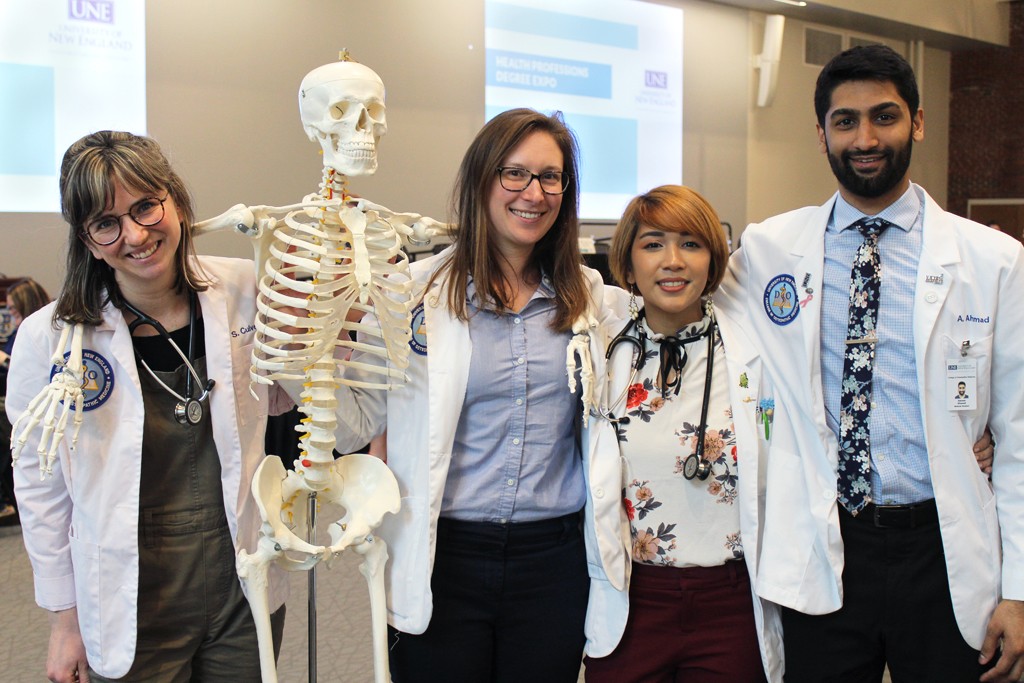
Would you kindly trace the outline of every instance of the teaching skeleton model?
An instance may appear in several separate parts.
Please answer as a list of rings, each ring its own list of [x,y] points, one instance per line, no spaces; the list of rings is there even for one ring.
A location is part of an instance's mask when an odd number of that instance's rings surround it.
[[[239,552],[237,564],[257,623],[264,683],[276,681],[267,598],[267,570],[271,561],[288,570],[306,570],[350,547],[365,558],[359,569],[369,583],[376,681],[388,681],[383,567],[388,557],[385,542],[372,534],[386,513],[398,512],[400,500],[397,482],[388,468],[374,456],[352,455],[334,461],[337,385],[389,389],[403,382],[408,361],[413,285],[401,242],[425,243],[444,227],[439,222],[410,213],[399,213],[346,193],[346,176],[372,174],[377,168],[376,145],[386,128],[383,82],[372,70],[356,62],[342,61],[314,69],[302,81],[298,95],[302,122],[308,135],[322,146],[324,169],[320,192],[306,197],[301,204],[284,207],[234,207],[219,217],[197,225],[197,234],[224,228],[235,228],[254,239],[259,287],[258,308],[251,380],[262,384],[278,380],[301,380],[305,432],[300,438],[302,453],[293,472],[286,472],[278,457],[268,455],[255,474],[252,489],[264,521],[256,553]],[[306,527],[306,502],[311,494],[326,504],[344,508],[344,515],[329,526],[330,547],[315,546],[299,538],[292,530]],[[356,363],[347,358],[353,349],[383,357],[383,364]],[[343,367],[355,367],[378,379],[358,381],[341,376]],[[382,345],[351,341],[350,330],[380,340]],[[371,325],[357,320],[371,310],[375,314]]]
[[[301,120],[308,135],[323,148],[324,173],[319,193],[308,195],[300,204],[280,207],[236,205],[220,216],[194,226],[197,234],[233,228],[253,239],[259,289],[251,381],[268,384],[276,380],[301,380],[305,432],[300,438],[302,454],[288,473],[277,456],[268,456],[258,468],[251,486],[263,520],[256,552],[240,551],[236,562],[256,623],[264,683],[276,681],[267,592],[268,565],[273,562],[290,571],[306,570],[350,547],[365,558],[359,568],[369,584],[376,682],[388,681],[383,567],[388,559],[386,544],[372,533],[386,513],[396,513],[401,502],[397,483],[389,469],[376,457],[357,454],[334,460],[337,385],[390,389],[404,382],[408,361],[413,285],[401,241],[423,244],[446,226],[413,213],[399,213],[346,193],[346,176],[371,174],[377,169],[376,144],[386,130],[383,83],[374,71],[354,61],[342,61],[313,69],[302,81],[299,93]],[[32,430],[42,423],[43,431],[38,448],[41,476],[49,475],[73,407],[73,451],[83,417],[83,325],[65,325],[52,361],[58,370],[14,426],[13,456],[16,461]],[[329,526],[330,546],[316,546],[301,539],[291,530],[306,527],[308,500],[342,516]],[[381,365],[349,361],[352,349],[383,357]],[[377,381],[344,379],[344,367],[355,367]],[[383,346],[349,340],[350,330],[380,340]],[[375,324],[360,322],[362,314],[373,311]]]

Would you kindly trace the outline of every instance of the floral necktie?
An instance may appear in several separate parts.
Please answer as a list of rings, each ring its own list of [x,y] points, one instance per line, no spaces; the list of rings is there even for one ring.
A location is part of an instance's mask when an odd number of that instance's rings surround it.
[[[871,501],[870,470],[870,436],[869,421],[872,398],[872,383],[877,337],[876,329],[881,275],[878,242],[880,235],[893,224],[883,219],[864,217],[850,226],[859,230],[865,237],[855,256],[851,273],[847,339],[846,340],[841,395],[838,477],[838,501],[855,516]]]

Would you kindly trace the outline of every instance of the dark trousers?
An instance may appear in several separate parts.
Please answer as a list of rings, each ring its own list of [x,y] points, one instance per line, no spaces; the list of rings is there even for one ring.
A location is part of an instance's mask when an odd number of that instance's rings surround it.
[[[433,609],[429,626],[422,635],[412,635],[389,628],[390,666],[394,683],[576,683],[581,664],[589,583],[579,513],[551,520],[510,524],[464,522],[440,519],[432,579]]]
[[[807,615],[784,608],[782,616],[784,635],[787,683],[878,683],[887,664],[894,683],[963,683],[977,681],[985,668],[978,664],[979,653],[965,642],[956,623],[952,607],[938,521],[914,528],[878,528],[869,510],[854,517],[840,507],[840,527],[845,549],[845,565],[842,578],[844,591],[843,608],[827,615]]]
[[[634,563],[629,591],[630,604],[627,626],[617,649],[605,658],[585,658],[587,683],[764,683],[765,677],[755,623],[751,587],[745,563],[741,560],[714,567],[663,567]]]
[[[5,413],[5,397],[0,397],[0,507],[6,504],[16,505],[14,489],[11,447],[13,440],[17,436],[12,434],[12,426]]]

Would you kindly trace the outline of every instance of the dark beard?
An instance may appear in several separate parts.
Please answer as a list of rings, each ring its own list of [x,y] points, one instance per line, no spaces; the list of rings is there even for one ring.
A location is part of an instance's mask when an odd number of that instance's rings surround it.
[[[854,156],[864,155],[863,151],[856,154],[849,151],[844,152],[840,158],[835,157],[829,149],[827,155],[830,166],[840,185],[855,196],[873,199],[884,195],[899,185],[907,173],[911,160],[913,140],[911,136],[904,146],[898,149],[890,149],[882,152],[886,163],[877,175],[869,176],[860,175],[852,166],[851,160]]]

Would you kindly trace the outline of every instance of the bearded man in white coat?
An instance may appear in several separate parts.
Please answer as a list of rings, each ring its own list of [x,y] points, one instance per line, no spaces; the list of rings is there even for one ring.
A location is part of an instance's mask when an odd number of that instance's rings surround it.
[[[839,191],[822,206],[796,210],[747,228],[715,304],[747,319],[751,338],[759,339],[776,392],[769,457],[763,544],[756,592],[783,606],[786,682],[879,682],[887,665],[894,681],[1017,681],[1024,672],[1024,390],[1024,305],[1024,249],[1014,239],[943,211],[908,175],[912,145],[924,139],[924,120],[913,70],[902,57],[885,46],[851,48],[833,59],[819,75],[815,96],[818,142],[839,183]],[[990,479],[977,466],[970,447],[988,424],[998,445]],[[969,400],[952,400],[960,381],[971,388]]]

